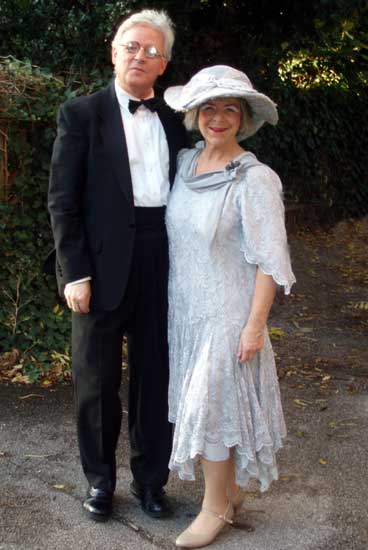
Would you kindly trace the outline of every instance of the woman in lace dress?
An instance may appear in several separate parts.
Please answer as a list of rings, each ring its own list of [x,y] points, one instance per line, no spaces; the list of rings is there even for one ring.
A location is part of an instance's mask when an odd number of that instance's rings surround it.
[[[194,480],[194,460],[199,456],[204,475],[205,487],[202,509],[192,524],[177,538],[176,545],[183,547],[197,547],[209,544],[240,508],[244,498],[243,489],[251,478],[258,479],[264,491],[277,476],[276,453],[286,432],[273,353],[266,326],[277,283],[288,293],[295,280],[291,268],[285,230],[281,183],[276,173],[237,143],[255,133],[265,121],[275,125],[278,117],[275,104],[266,96],[256,91],[245,74],[228,66],[214,66],[199,71],[186,86],[169,87],[164,98],[173,109],[186,112],[185,122],[188,129],[198,128],[204,140],[191,149],[180,151],[176,180],[166,209],[170,256],[169,297],[169,337],[170,359],[169,419],[175,426],[170,469],[177,470],[181,479]]]

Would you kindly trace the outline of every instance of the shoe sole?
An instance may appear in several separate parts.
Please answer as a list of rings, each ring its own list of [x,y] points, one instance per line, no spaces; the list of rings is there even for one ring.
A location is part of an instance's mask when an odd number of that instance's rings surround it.
[[[154,512],[150,512],[148,511],[141,505],[141,508],[144,513],[149,516],[155,519],[167,518],[173,515],[173,511],[161,512],[156,513]],[[141,498],[139,494],[139,493],[134,492],[134,491],[131,487],[130,491],[133,496],[142,503],[141,502]]]
[[[145,509],[141,506],[142,511],[147,515],[155,519],[162,519],[167,518],[173,515],[173,513],[171,512],[160,512],[158,513],[150,512]]]
[[[111,515],[111,514],[104,515],[100,514],[96,514],[83,508],[83,511],[86,516],[93,521],[103,523],[101,522],[106,522],[110,519]]]

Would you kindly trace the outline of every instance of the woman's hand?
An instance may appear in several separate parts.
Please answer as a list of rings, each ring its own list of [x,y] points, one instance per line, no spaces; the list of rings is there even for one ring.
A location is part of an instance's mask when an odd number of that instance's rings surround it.
[[[252,360],[258,351],[263,347],[264,341],[264,330],[257,329],[250,326],[246,325],[243,329],[241,333],[240,338],[237,355],[238,361],[242,363]]]
[[[274,298],[276,290],[276,284],[271,276],[264,274],[260,268],[257,269],[255,288],[250,314],[246,324],[241,333],[237,354],[238,362],[243,363],[252,360],[256,354],[264,346],[264,331],[266,326],[267,320]]]

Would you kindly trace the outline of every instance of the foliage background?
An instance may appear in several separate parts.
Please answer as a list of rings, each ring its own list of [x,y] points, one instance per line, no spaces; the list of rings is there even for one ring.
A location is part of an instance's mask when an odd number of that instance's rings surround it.
[[[368,15],[367,2],[359,0],[285,0],[271,3],[267,0],[187,1],[179,2],[167,1],[33,0],[9,0],[0,4],[0,128],[8,137],[8,186],[1,179],[0,228],[0,341],[1,365],[10,366],[12,379],[21,381],[48,380],[69,376],[69,316],[57,297],[54,281],[41,273],[46,253],[53,247],[46,207],[47,182],[57,107],[67,98],[99,89],[111,79],[110,42],[120,21],[130,13],[146,7],[165,8],[176,24],[176,40],[173,60],[157,88],[158,93],[173,83],[183,83],[197,70],[207,65],[225,63],[245,71],[258,89],[268,94],[279,104],[280,122],[277,128],[265,127],[245,145],[276,170],[283,180],[287,200],[305,206],[322,220],[366,215],[368,200],[366,167],[368,150],[367,81]]]

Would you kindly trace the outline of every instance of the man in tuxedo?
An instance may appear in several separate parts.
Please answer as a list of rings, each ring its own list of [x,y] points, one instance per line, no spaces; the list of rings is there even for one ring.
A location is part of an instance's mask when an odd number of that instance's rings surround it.
[[[167,300],[168,248],[164,219],[167,196],[174,178],[177,152],[187,143],[181,119],[163,101],[154,96],[153,86],[158,76],[164,73],[170,57],[174,38],[172,24],[165,12],[144,10],[126,19],[119,28],[112,43],[112,62],[115,68],[115,79],[108,87],[92,95],[71,100],[61,106],[58,117],[58,131],[52,155],[49,197],[49,208],[56,249],[56,271],[59,288],[72,312],[72,364],[81,462],[89,485],[83,508],[91,519],[102,521],[111,516],[113,495],[116,483],[116,448],[121,426],[122,407],[119,397],[122,359],[121,355],[123,334],[128,336],[129,362],[129,428],[131,452],[132,492],[140,501],[143,510],[152,517],[165,517],[171,512],[162,490],[168,479],[168,463],[171,450],[171,431],[167,416],[168,367],[167,334]]]

